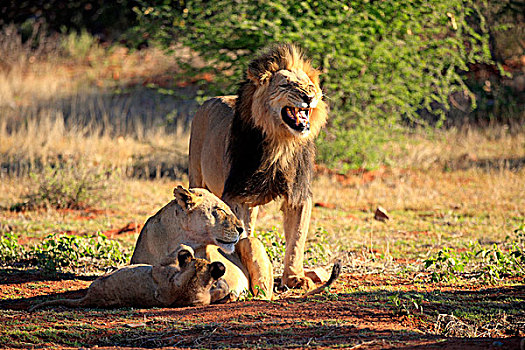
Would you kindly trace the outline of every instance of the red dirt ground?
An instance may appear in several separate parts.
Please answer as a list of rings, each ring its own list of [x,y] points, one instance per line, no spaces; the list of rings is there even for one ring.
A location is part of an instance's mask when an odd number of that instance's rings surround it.
[[[78,322],[89,325],[89,332],[79,335],[65,335],[61,338],[44,339],[28,346],[63,348],[70,347],[64,341],[76,340],[88,347],[123,347],[218,348],[268,347],[279,348],[325,348],[344,347],[355,349],[520,349],[520,340],[525,334],[521,333],[505,335],[509,338],[484,338],[448,337],[435,333],[435,317],[429,317],[434,312],[448,312],[435,305],[425,304],[426,314],[413,313],[409,316],[396,311],[379,292],[345,292],[344,286],[404,285],[408,290],[433,293],[479,293],[478,297],[484,300],[497,300],[503,294],[523,301],[525,294],[525,287],[505,287],[482,290],[465,287],[460,291],[456,288],[442,288],[438,286],[421,291],[421,287],[411,286],[412,280],[380,275],[343,274],[332,290],[332,294],[319,295],[309,299],[301,298],[299,292],[286,292],[273,302],[255,300],[202,307],[105,310],[88,309],[68,310],[64,308],[48,309],[32,313],[26,311],[29,306],[46,299],[58,297],[73,298],[81,297],[92,279],[69,275],[60,275],[62,279],[50,280],[38,274],[11,270],[0,274],[0,322],[5,333],[13,323],[58,329],[78,326]],[[9,343],[1,343],[16,336],[0,333],[0,348],[11,347]]]

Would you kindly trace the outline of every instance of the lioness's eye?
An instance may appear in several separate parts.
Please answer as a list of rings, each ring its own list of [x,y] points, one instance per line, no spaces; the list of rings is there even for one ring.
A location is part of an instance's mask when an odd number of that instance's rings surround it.
[[[224,209],[217,207],[212,211],[213,216],[217,219],[219,219],[224,216],[226,215],[226,211]]]

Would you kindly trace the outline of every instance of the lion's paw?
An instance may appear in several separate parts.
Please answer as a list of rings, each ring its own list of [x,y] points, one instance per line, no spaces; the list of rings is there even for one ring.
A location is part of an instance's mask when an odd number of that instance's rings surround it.
[[[281,285],[290,288],[298,289],[302,289],[307,291],[315,288],[316,286],[314,282],[309,277],[303,276],[288,276],[287,278],[283,278],[281,282]]]

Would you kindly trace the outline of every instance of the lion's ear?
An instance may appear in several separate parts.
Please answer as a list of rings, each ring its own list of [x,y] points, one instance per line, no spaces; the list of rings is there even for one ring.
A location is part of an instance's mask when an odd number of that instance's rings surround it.
[[[197,194],[194,190],[189,190],[179,185],[174,190],[174,196],[177,203],[184,209],[191,211],[199,204],[204,200],[201,194]]]
[[[269,81],[272,75],[272,73],[268,71],[263,69],[255,64],[252,63],[248,68],[247,70],[246,77],[251,81],[258,86],[263,85]]]

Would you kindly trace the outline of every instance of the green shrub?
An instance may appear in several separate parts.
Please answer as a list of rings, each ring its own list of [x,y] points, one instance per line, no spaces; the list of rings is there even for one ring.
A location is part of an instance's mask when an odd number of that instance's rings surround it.
[[[268,231],[264,231],[256,232],[256,237],[260,239],[263,243],[265,247],[270,260],[274,266],[279,266],[283,264],[285,251],[285,241],[284,234],[274,227]]]
[[[396,123],[403,119],[418,123],[423,122],[419,112],[424,109],[442,117],[449,106],[448,97],[455,92],[467,93],[472,97],[460,73],[468,70],[469,63],[490,61],[487,27],[475,0],[387,1],[290,1],[237,1],[234,6],[223,0],[191,0],[179,3],[159,1],[141,1],[144,6],[136,9],[143,30],[167,47],[172,46],[174,35],[184,45],[191,48],[209,63],[203,68],[194,68],[190,61],[181,59],[181,67],[186,68],[184,74],[209,72],[214,76],[211,93],[234,93],[249,61],[257,50],[273,42],[294,42],[306,50],[308,55],[323,72],[322,79],[325,94],[332,107],[328,130],[320,140],[320,161],[328,161],[328,153],[333,161],[361,164],[368,160],[367,142],[363,146],[360,130],[381,121]],[[351,152],[340,153],[341,143],[358,154],[352,159],[346,159]],[[372,147],[377,147],[381,140],[368,139]]]
[[[62,269],[94,268],[102,268],[116,264],[122,264],[128,261],[129,255],[121,246],[117,241],[107,239],[107,237],[99,233],[93,236],[79,236],[54,234],[50,235],[39,244],[35,245],[31,250],[31,254],[34,259],[35,265],[47,272],[54,272]]]
[[[8,265],[25,258],[26,254],[26,249],[18,243],[18,235],[8,232],[4,232],[0,237],[0,265]]]
[[[66,162],[53,166],[47,165],[41,172],[31,174],[32,180],[38,186],[35,191],[27,196],[25,202],[16,204],[10,209],[15,210],[42,208],[68,209],[80,209],[90,205],[102,199],[107,195],[106,191],[114,177],[115,174],[111,171],[97,167],[91,167],[82,163],[70,162]]]
[[[432,281],[436,282],[453,280],[464,276],[469,277],[478,278],[483,280],[494,281],[502,278],[506,276],[523,276],[525,273],[525,224],[524,224],[514,231],[514,235],[509,235],[501,245],[493,244],[490,248],[482,247],[478,242],[474,243],[469,243],[465,250],[461,252],[445,247],[429,258],[425,260],[425,268],[432,270]]]
[[[320,264],[326,264],[331,253],[328,247],[327,237],[329,235],[327,231],[318,227],[312,237],[306,242],[305,253],[305,266],[316,266]],[[266,251],[274,267],[281,268],[284,262],[285,248],[285,238],[283,233],[274,227],[268,231],[261,231],[256,233],[256,237],[260,239],[263,243],[265,245]]]
[[[89,54],[96,56],[101,56],[102,52],[102,48],[98,45],[98,40],[84,29],[79,32],[73,31],[62,37],[61,42],[61,47],[68,56],[75,60],[82,61],[88,58]]]
[[[305,265],[311,267],[327,263],[330,256],[331,252],[329,248],[328,238],[329,234],[325,229],[321,228],[317,228],[315,232],[311,238],[307,241],[305,249]]]
[[[52,234],[46,237],[42,242],[30,247],[26,247],[18,243],[17,235],[10,233],[4,233],[0,238],[0,265],[10,265],[14,263],[24,263],[36,266],[41,269],[46,273],[52,273],[63,269],[72,270],[83,268],[84,270],[103,269],[110,266],[128,263],[130,255],[128,251],[123,249],[119,242],[108,239],[105,235],[98,233],[94,235],[79,236],[59,234]]]

